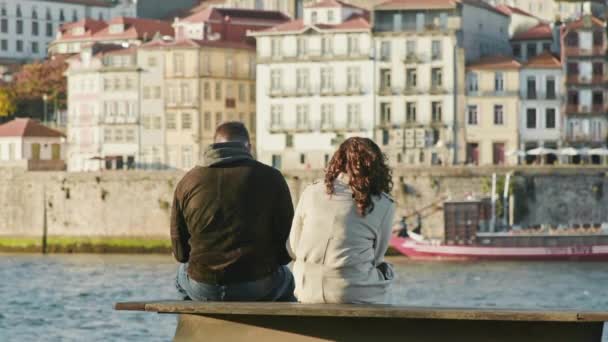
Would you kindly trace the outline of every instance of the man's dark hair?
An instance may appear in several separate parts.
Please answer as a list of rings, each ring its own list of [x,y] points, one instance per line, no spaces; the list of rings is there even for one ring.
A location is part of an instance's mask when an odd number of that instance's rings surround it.
[[[236,141],[246,143],[250,143],[250,139],[248,131],[244,124],[240,122],[233,121],[231,122],[226,122],[220,125],[216,129],[214,139],[216,143],[222,140],[227,142]]]

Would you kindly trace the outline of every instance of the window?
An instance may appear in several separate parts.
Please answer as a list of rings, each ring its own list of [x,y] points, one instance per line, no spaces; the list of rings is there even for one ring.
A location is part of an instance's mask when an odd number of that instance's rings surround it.
[[[551,51],[551,43],[543,43],[542,46],[542,50],[545,51]]]
[[[327,15],[328,22],[331,23],[334,21],[334,11],[332,10],[328,10]]]
[[[78,17],[77,12],[76,10],[73,10],[72,15],[72,20],[73,22],[77,22],[78,21]]]
[[[215,117],[215,121],[216,127],[220,125],[223,121],[222,114],[221,112],[216,112]]]
[[[296,72],[296,78],[297,90],[304,91],[305,91],[309,89],[309,73],[307,69],[298,69]]]
[[[469,105],[467,109],[467,121],[468,125],[475,126],[473,125],[478,125],[478,117],[477,106],[475,105]]]
[[[59,21],[62,22],[66,21],[65,20],[65,17],[63,9],[60,9],[59,17]]]
[[[203,124],[203,128],[208,131],[211,130],[212,125],[211,122],[211,112],[206,112],[204,113]]]
[[[135,130],[133,129],[126,129],[125,132],[125,141],[128,142],[134,142],[135,140]]]
[[[331,91],[333,88],[333,76],[332,69],[330,68],[321,68],[321,90],[324,91]]]
[[[391,51],[391,46],[390,41],[382,41],[381,43],[380,56],[381,60],[386,60],[390,59]]]
[[[385,69],[381,69],[380,72],[380,86],[381,90],[389,90],[391,86],[391,70],[387,68]]]
[[[115,129],[114,130],[114,139],[112,139],[116,142],[123,142],[124,138],[124,132],[122,128],[117,128]]]
[[[5,3],[1,3],[0,6],[0,15],[5,16],[7,15],[6,5]]]
[[[347,50],[349,55],[355,55],[360,53],[359,46],[359,37],[354,35],[350,35],[348,36],[347,45]]]
[[[18,17],[22,17],[22,15],[21,6],[19,5],[17,5],[16,10],[16,16]]]
[[[233,56],[226,56],[225,61],[225,72],[228,78],[229,77],[233,77],[235,72],[234,71],[234,65]]]
[[[8,49],[8,41],[7,39],[4,39],[0,40],[0,49],[3,51],[7,51]]]
[[[383,131],[382,129],[382,145],[386,146],[387,145],[389,144],[390,138],[390,134],[388,130],[384,129]]]
[[[407,89],[411,89],[416,88],[417,84],[417,71],[415,68],[411,68],[406,70],[406,87]]]
[[[211,75],[211,58],[209,53],[204,53],[202,56],[203,74],[206,75]]]
[[[527,99],[535,99],[537,98],[536,89],[536,79],[532,76],[527,78]]]
[[[52,37],[53,35],[53,24],[51,22],[47,22],[46,25],[46,36],[48,37]]]
[[[361,109],[360,104],[348,104],[347,107],[347,122],[348,128],[355,129],[361,128],[360,127],[360,115]]]
[[[226,85],[226,98],[230,99],[234,99],[234,96],[233,85],[229,83],[229,84]]]
[[[594,91],[592,94],[592,102],[594,106],[602,106],[604,102],[604,100],[603,91]],[[602,109],[599,110],[602,111]]]
[[[547,129],[555,129],[556,127],[556,110],[553,108],[548,108],[546,109],[545,118],[545,124]]]
[[[50,8],[47,7],[46,10],[46,14],[45,16],[46,20],[51,21],[52,19],[53,21],[51,12]]]
[[[38,42],[31,42],[31,49],[32,53],[36,54],[39,53],[39,47]]]
[[[271,90],[279,90],[282,88],[281,83],[281,70],[272,70],[271,73]]]
[[[528,108],[526,112],[526,127],[529,129],[535,129],[537,126],[536,121],[537,123],[536,114],[536,109],[532,108]]]
[[[282,105],[271,105],[271,126],[276,127],[281,125],[282,121],[282,113],[283,109]]]
[[[311,22],[312,24],[316,24],[317,22],[317,13],[316,11],[312,11],[311,14]]]
[[[173,57],[173,72],[177,75],[183,75],[184,71],[184,55],[181,53],[175,53]]]
[[[415,123],[417,122],[416,111],[416,103],[412,102],[407,102],[406,105],[406,122],[409,123]]]
[[[501,105],[495,105],[494,108],[494,125],[504,125],[504,119],[503,106]]]
[[[181,155],[182,166],[184,169],[188,169],[192,167],[192,159],[193,155],[192,150],[192,146],[182,146],[182,157]]]
[[[513,44],[512,47],[513,54],[516,58],[520,58],[522,57],[522,53],[521,46],[520,44]]]
[[[467,79],[467,89],[469,93],[477,93],[478,91],[478,75],[475,73],[469,73]]]
[[[158,130],[161,129],[162,122],[162,118],[159,116],[157,116],[153,118],[153,127]]]
[[[321,52],[323,56],[328,56],[332,54],[332,49],[331,38],[329,37],[322,37],[321,42],[321,46],[322,50]]]
[[[416,57],[417,44],[415,40],[410,40],[406,41],[406,55],[407,59],[411,59]]]
[[[239,102],[245,102],[246,100],[246,89],[245,84],[239,84],[238,87],[238,98]]]
[[[297,38],[297,55],[301,57],[306,55],[307,46],[307,42],[306,38],[302,37],[298,37],[300,38]]]
[[[601,47],[603,44],[603,40],[604,32],[602,31],[594,31],[593,34],[593,45],[596,46]]]
[[[154,56],[149,56],[147,59],[147,63],[149,67],[155,67],[157,64],[157,58]]]
[[[281,45],[281,38],[274,38],[272,39],[271,40],[271,56],[275,58],[280,57],[281,57],[282,52]]]
[[[184,130],[188,130],[192,128],[192,115],[189,113],[182,113],[181,116],[181,128]]]
[[[495,75],[495,80],[494,84],[495,92],[503,92],[504,90],[504,74],[501,72],[496,72]]]
[[[537,55],[537,48],[536,43],[528,43],[527,46],[527,58],[529,59]]]
[[[216,81],[215,86],[215,98],[218,102],[219,101],[222,99],[222,85],[221,81]]]
[[[439,40],[433,40],[432,43],[432,50],[431,52],[432,56],[432,60],[436,60],[441,59],[442,55],[441,45],[441,41]]]
[[[166,122],[165,124],[167,129],[175,129],[177,128],[176,119],[176,114],[174,113],[167,113],[166,116]]]
[[[305,164],[306,162],[306,158],[305,154],[301,153],[300,156],[300,164]]]
[[[548,77],[546,80],[546,98],[549,99],[556,99],[556,85],[555,78],[551,77]]]
[[[604,66],[603,62],[596,62],[592,64],[592,72],[595,78],[596,77],[601,77],[604,73]]]
[[[433,68],[432,71],[432,88],[437,88],[442,87],[442,69],[440,68]]]
[[[569,91],[568,94],[568,104],[571,105],[578,105],[579,103],[579,98],[578,91],[574,90],[575,91]]]
[[[322,128],[331,128],[333,127],[334,117],[333,119],[334,106],[331,104],[323,104],[321,107],[321,122]]]
[[[442,103],[438,101],[437,102],[433,102],[431,103],[432,111],[432,122],[435,123],[441,123],[442,121]]]
[[[380,118],[380,124],[383,125],[390,125],[391,121],[391,104],[389,103],[381,103],[380,106],[381,117]]]
[[[104,142],[111,142],[112,140],[112,129],[108,128],[105,128],[104,131]]]
[[[297,127],[301,129],[306,129],[310,127],[308,127],[309,121],[309,106],[304,104],[300,104],[296,106],[296,119]]]
[[[32,21],[31,32],[32,35],[37,36],[39,33],[39,26],[37,21]]]
[[[292,148],[294,145],[294,139],[293,134],[286,134],[285,137],[285,144],[287,148]]]
[[[250,84],[249,89],[250,87],[249,94],[249,99],[251,103],[254,103],[256,100],[256,84],[254,83],[252,84]]]
[[[16,49],[18,52],[22,52],[23,50],[23,41],[21,40],[17,40],[16,43]]]
[[[249,126],[250,131],[255,132],[256,130],[256,117],[255,112],[251,112],[249,116],[250,123]]]
[[[578,63],[574,62],[570,62],[568,63],[567,64],[567,74],[570,76],[574,76],[578,75],[579,72]]]
[[[147,130],[151,129],[151,118],[148,116],[142,116],[141,120],[141,124],[143,128]]]
[[[3,18],[1,19],[0,20],[0,31],[3,33],[8,33],[8,19],[4,18]]]
[[[204,82],[203,87],[203,96],[205,100],[210,100],[211,98],[211,94],[210,83],[208,82]]]
[[[16,23],[16,33],[19,34],[23,34],[23,21],[21,20],[17,20]]]
[[[348,67],[347,70],[347,86],[348,90],[352,90],[359,89],[360,87],[360,68],[358,67]]]

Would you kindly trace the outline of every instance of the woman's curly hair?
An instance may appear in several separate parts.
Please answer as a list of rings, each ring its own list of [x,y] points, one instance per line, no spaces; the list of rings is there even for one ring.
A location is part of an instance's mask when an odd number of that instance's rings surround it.
[[[326,171],[325,182],[327,194],[331,195],[335,193],[334,184],[334,180],[342,173],[346,174],[350,177],[350,181],[349,185],[353,192],[353,198],[356,203],[358,212],[362,217],[374,210],[374,205],[371,196],[378,196],[383,193],[390,193],[393,187],[391,170],[387,164],[387,159],[380,149],[371,139],[358,137],[352,137],[343,142],[333,156]]]

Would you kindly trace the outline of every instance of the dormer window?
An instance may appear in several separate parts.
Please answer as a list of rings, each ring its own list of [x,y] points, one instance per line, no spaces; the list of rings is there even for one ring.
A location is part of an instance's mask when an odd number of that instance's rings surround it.
[[[124,28],[122,24],[114,24],[109,27],[109,33],[112,34],[122,33],[124,29]]]
[[[316,24],[317,22],[317,13],[316,11],[312,11],[311,14],[311,22],[312,24]]]

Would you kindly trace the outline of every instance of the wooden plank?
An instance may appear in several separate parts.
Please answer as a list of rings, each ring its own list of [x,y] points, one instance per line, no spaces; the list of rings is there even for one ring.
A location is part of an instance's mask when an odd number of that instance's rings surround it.
[[[121,311],[145,311],[146,302],[123,302],[121,303],[115,303],[114,306],[114,310]]]
[[[336,317],[423,319],[474,320],[516,321],[575,322],[585,321],[590,322],[601,322],[608,321],[608,312],[582,312],[574,310],[550,310],[546,311],[534,310],[492,309],[466,308],[407,307],[403,306],[369,305],[327,304],[270,303],[250,302],[246,303],[226,302],[159,301],[143,303],[145,311],[163,313],[186,314],[221,315],[252,315],[285,316]],[[142,311],[142,302],[134,303],[119,303],[114,307],[118,310],[125,310]]]
[[[574,341],[601,342],[602,323],[594,322],[551,322],[499,321],[437,320],[386,318],[286,316],[228,315],[213,315],[209,316],[185,314],[180,317],[174,340],[179,342],[192,341],[204,341],[208,342],[221,341],[241,342],[258,341],[320,342],[324,341],[375,342],[415,341],[420,342],[461,342],[570,342]]]

